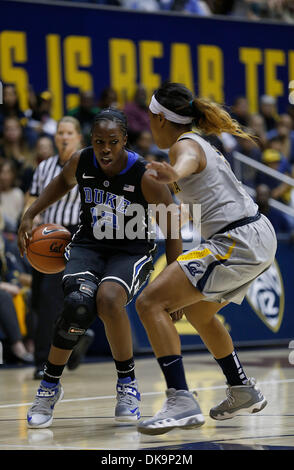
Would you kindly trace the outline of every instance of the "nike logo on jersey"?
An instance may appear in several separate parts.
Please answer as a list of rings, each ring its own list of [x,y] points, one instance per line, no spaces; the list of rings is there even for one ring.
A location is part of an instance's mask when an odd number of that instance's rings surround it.
[[[124,184],[123,190],[125,191],[134,192],[135,186],[126,184],[125,186]]]
[[[87,175],[84,173],[82,176],[82,178],[87,179],[91,178],[95,178],[95,176]]]

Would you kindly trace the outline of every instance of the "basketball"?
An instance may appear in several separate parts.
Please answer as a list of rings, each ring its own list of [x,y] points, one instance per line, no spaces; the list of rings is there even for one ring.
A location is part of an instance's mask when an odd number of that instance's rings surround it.
[[[44,224],[35,228],[32,232],[32,236],[27,247],[27,256],[28,260],[33,267],[40,272],[47,274],[51,274],[58,273],[64,270],[65,266],[65,260],[64,255],[65,249],[71,239],[71,233],[63,226],[55,224]]]

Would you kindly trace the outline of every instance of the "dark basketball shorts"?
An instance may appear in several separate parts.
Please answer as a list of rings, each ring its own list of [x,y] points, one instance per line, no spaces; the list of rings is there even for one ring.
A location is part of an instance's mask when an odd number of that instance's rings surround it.
[[[130,303],[135,295],[148,280],[154,269],[153,262],[156,247],[150,250],[146,249],[146,253],[137,254],[132,250],[122,250],[105,247],[101,248],[97,242],[76,242],[71,243],[65,254],[66,261],[66,265],[63,277],[63,281],[69,276],[85,276],[97,283],[98,287],[103,282],[109,281],[118,283],[125,289],[127,296],[127,303],[126,305]]]

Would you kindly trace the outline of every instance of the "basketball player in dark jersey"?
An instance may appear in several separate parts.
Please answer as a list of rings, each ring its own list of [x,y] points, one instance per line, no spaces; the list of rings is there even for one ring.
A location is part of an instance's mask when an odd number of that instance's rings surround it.
[[[35,428],[51,426],[54,405],[63,397],[63,390],[59,380],[73,348],[98,314],[104,324],[118,375],[115,417],[117,421],[137,421],[140,417],[140,396],[135,376],[130,323],[125,308],[148,278],[153,269],[154,242],[148,231],[148,204],[170,205],[173,201],[169,188],[154,181],[145,167],[145,161],[136,153],[126,150],[127,136],[127,123],[124,114],[117,110],[107,109],[95,117],[92,130],[92,146],[74,154],[61,172],[45,189],[24,215],[19,231],[19,249],[23,255],[26,248],[26,241],[30,238],[34,217],[59,199],[78,183],[81,199],[80,227],[67,249],[66,256],[67,261],[63,277],[64,299],[63,312],[56,324],[51,349],[44,370],[44,376],[34,402],[28,413],[28,426]],[[172,263],[183,250],[180,238],[171,236],[172,216],[167,219],[166,255],[168,264]],[[135,206],[139,215],[136,220],[136,237],[130,235],[134,214],[130,209]],[[173,312],[173,320],[177,319],[181,312]]]

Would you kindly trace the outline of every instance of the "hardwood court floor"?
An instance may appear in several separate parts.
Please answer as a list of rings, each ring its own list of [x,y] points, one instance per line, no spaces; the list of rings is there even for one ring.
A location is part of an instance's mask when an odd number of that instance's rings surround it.
[[[290,365],[289,356],[290,350],[285,347],[281,349],[273,349],[239,350],[239,355],[248,376],[257,378],[260,386],[268,401],[267,408],[254,415],[241,415],[231,420],[215,421],[209,417],[209,409],[225,397],[224,377],[209,353],[184,353],[184,360],[190,389],[197,389],[198,398],[207,422],[199,429],[184,431],[174,430],[167,434],[159,436],[144,436],[138,433],[134,425],[117,425],[113,418],[115,399],[115,373],[112,361],[83,364],[74,371],[65,370],[62,382],[65,390],[64,399],[56,406],[53,424],[50,428],[33,430],[26,427],[26,412],[33,399],[39,382],[32,379],[33,367],[0,368],[0,450],[101,450],[174,449],[280,449],[285,448],[294,450],[294,365]],[[142,405],[141,409],[143,417],[150,416],[159,410],[164,400],[164,382],[159,368],[154,358],[138,358],[136,362],[137,377],[142,395]]]

